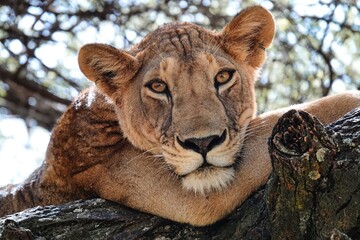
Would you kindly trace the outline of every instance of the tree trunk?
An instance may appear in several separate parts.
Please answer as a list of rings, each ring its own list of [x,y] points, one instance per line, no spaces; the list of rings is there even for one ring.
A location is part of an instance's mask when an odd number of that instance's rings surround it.
[[[304,112],[292,110],[285,114],[274,128],[273,133],[269,140],[269,149],[274,170],[267,185],[262,187],[237,209],[225,219],[211,226],[199,228],[177,223],[130,209],[102,199],[83,200],[57,206],[36,207],[0,219],[1,239],[191,239],[351,239],[360,239],[360,108],[351,112],[336,122],[325,127],[315,118]]]
[[[340,229],[356,239],[360,237],[360,140],[360,109],[357,109],[325,128],[317,119],[304,112],[291,111],[285,114],[274,128],[272,136],[269,141],[269,150],[271,155],[274,171],[267,187],[267,202],[270,218],[272,239],[328,239],[334,229]]]

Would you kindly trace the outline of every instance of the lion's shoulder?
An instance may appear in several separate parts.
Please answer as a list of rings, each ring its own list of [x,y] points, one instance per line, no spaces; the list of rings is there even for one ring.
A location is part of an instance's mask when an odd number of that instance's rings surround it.
[[[71,104],[58,122],[53,131],[48,151],[58,159],[62,159],[63,161],[56,160],[55,164],[69,165],[76,169],[80,166],[84,168],[105,160],[114,151],[122,146],[126,141],[120,129],[117,116],[112,102],[95,88],[89,88],[80,94]]]

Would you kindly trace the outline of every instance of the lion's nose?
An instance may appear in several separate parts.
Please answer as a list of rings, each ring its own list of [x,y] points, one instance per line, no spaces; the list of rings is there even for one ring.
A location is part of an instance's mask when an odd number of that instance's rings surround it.
[[[226,137],[226,131],[225,129],[221,136],[216,135],[212,135],[204,138],[190,138],[183,141],[178,137],[177,136],[177,140],[179,143],[183,148],[192,150],[201,154],[204,158],[205,160],[206,156],[207,152],[208,152],[225,141]]]

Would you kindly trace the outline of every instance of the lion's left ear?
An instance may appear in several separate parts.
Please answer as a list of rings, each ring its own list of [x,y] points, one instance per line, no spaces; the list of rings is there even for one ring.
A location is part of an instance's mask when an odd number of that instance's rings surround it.
[[[224,27],[220,34],[223,39],[223,48],[233,57],[240,62],[246,62],[252,66],[257,68],[262,66],[266,58],[265,49],[269,47],[274,37],[275,29],[275,23],[272,14],[261,6],[253,6],[242,11],[230,22]]]
[[[80,49],[78,57],[78,61],[80,69],[88,79],[94,82],[101,92],[111,97],[114,93],[127,83],[131,79],[134,77],[140,65],[139,61],[136,58],[125,51],[117,49],[111,46],[103,44],[87,44]]]

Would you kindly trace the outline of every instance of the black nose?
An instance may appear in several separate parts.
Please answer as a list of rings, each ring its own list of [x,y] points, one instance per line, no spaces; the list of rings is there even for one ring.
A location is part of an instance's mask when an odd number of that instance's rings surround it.
[[[177,136],[177,140],[182,147],[186,149],[190,149],[194,151],[200,153],[205,159],[207,152],[208,152],[214,148],[215,146],[219,145],[225,141],[226,137],[226,131],[225,129],[221,136],[216,135],[212,135],[204,138],[190,138],[183,141],[178,138]]]

